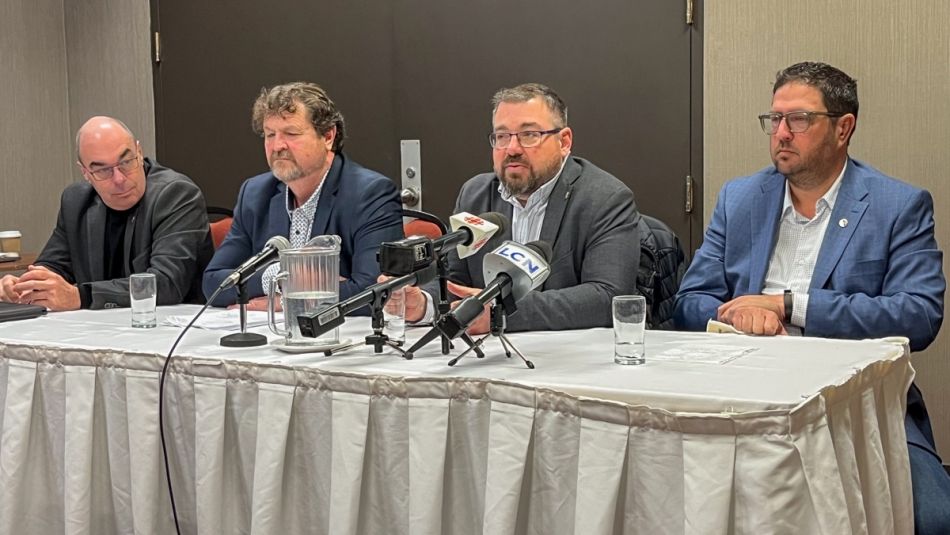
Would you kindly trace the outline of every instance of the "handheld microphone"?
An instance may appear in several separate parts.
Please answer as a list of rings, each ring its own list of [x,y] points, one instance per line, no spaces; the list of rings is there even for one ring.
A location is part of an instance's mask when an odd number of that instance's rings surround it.
[[[218,289],[224,290],[244,282],[249,278],[267,266],[278,257],[280,251],[291,247],[291,245],[287,238],[279,235],[270,238],[266,243],[263,249],[257,254],[253,256],[239,266],[226,278],[222,282]]]
[[[380,303],[388,299],[391,292],[405,286],[425,284],[436,276],[437,267],[434,263],[427,268],[395,278],[390,279],[373,285],[344,301],[317,312],[305,315],[301,315],[296,318],[301,333],[304,337],[315,338],[343,324],[345,316],[355,310],[378,301]]]
[[[458,337],[482,312],[486,304],[500,296],[505,304],[505,312],[512,315],[516,310],[515,303],[526,296],[532,290],[540,286],[546,280],[550,273],[548,262],[552,252],[550,245],[542,241],[537,241],[522,245],[512,241],[507,241],[485,256],[483,266],[484,279],[489,282],[479,294],[465,298],[450,312],[444,315],[436,321],[436,328],[450,339]]]
[[[453,231],[435,239],[423,237],[409,237],[399,241],[381,243],[378,256],[381,272],[388,275],[398,276],[411,273],[424,268],[435,261],[438,256],[455,246],[461,259],[471,255],[483,247],[498,232],[504,233],[508,225],[507,217],[500,213],[490,212],[475,216],[464,212],[450,217],[450,224]]]

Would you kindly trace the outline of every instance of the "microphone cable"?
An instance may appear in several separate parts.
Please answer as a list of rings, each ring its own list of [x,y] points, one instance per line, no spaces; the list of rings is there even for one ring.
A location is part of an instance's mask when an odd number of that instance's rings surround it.
[[[164,387],[168,368],[174,351],[186,333],[194,324],[223,289],[220,285],[198,312],[182,330],[174,342],[165,359],[160,373],[159,388],[159,427],[162,450],[163,462],[171,507],[177,535],[181,535],[180,527],[174,494],[167,449],[164,425]]]

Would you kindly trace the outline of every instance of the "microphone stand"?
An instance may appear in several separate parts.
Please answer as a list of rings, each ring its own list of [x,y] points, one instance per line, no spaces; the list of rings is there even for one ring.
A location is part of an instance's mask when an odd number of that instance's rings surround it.
[[[439,255],[436,261],[438,268],[439,290],[439,301],[437,305],[437,318],[445,315],[452,309],[449,301],[447,285],[448,277],[448,262],[447,255]],[[438,336],[441,340],[441,350],[443,355],[448,355],[453,346],[450,338],[434,326],[404,353],[407,359],[412,359],[414,353]],[[469,334],[463,332],[459,337],[470,347],[466,352],[474,350],[478,358],[483,358],[485,354]]]
[[[480,351],[480,347],[489,336],[494,336],[498,338],[505,352],[506,356],[510,359],[513,351],[520,357],[529,369],[535,369],[533,362],[527,359],[524,354],[519,351],[505,334],[506,322],[506,313],[512,313],[516,310],[513,296],[510,292],[506,292],[497,296],[490,309],[490,332],[479,339],[468,349],[448,362],[448,366],[454,366],[460,359],[473,350]]]
[[[392,341],[389,336],[384,333],[384,305],[390,297],[391,291],[388,289],[376,295],[372,304],[372,313],[371,313],[373,333],[365,338],[366,345],[372,345],[375,353],[382,353],[384,345],[395,349],[401,356],[407,360],[412,360],[413,354],[402,349],[403,342]]]
[[[267,341],[266,336],[256,333],[250,333],[246,331],[247,325],[247,312],[246,308],[249,301],[246,282],[238,282],[237,288],[240,320],[240,332],[231,334],[224,336],[220,339],[220,345],[227,347],[252,347],[266,345]]]

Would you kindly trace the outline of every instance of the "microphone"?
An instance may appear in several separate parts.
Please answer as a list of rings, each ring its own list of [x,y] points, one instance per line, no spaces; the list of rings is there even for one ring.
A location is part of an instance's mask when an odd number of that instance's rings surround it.
[[[220,290],[227,289],[244,282],[259,271],[263,269],[279,256],[279,252],[290,247],[290,243],[287,238],[278,235],[270,238],[260,252],[246,261],[235,269],[228,277],[224,279],[219,287]]]
[[[526,296],[530,291],[540,286],[546,280],[550,273],[548,262],[552,252],[550,245],[542,241],[537,241],[522,245],[512,241],[505,241],[502,245],[486,255],[483,264],[483,273],[485,281],[490,281],[479,294],[465,298],[451,311],[439,318],[435,324],[439,331],[451,339],[458,337],[482,312],[486,304],[500,295],[507,315],[516,312],[515,303]]]
[[[508,219],[502,214],[493,211],[476,216],[465,212],[450,216],[450,225],[453,231],[435,239],[416,236],[392,242],[385,242],[380,245],[378,260],[381,272],[388,275],[398,276],[411,273],[424,268],[435,261],[438,256],[443,254],[455,246],[461,259],[473,254],[482,248],[494,234],[503,234],[508,226]]]
[[[343,324],[345,316],[351,312],[369,304],[381,303],[388,299],[391,292],[406,286],[424,284],[436,277],[437,267],[434,263],[427,268],[395,278],[390,279],[373,285],[344,301],[317,312],[298,316],[297,321],[301,334],[305,337],[315,338]]]
[[[463,212],[450,216],[449,222],[452,232],[433,241],[433,247],[438,252],[456,245],[459,258],[465,258],[479,251],[499,229],[503,231],[508,227],[508,220],[503,214],[495,212],[489,212],[476,216]],[[462,238],[452,236],[462,236]]]

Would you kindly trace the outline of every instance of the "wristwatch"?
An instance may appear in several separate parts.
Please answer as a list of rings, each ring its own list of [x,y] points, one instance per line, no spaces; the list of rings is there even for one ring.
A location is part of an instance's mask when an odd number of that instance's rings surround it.
[[[784,296],[784,320],[790,324],[793,311],[794,298],[791,290],[785,288],[783,298]]]

